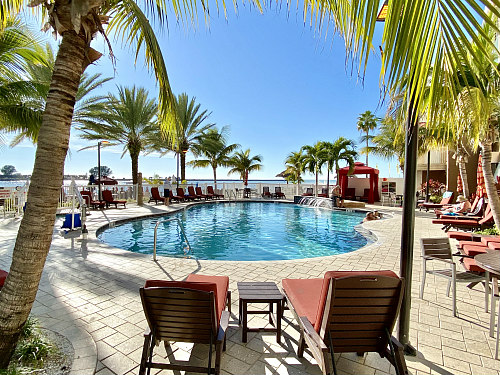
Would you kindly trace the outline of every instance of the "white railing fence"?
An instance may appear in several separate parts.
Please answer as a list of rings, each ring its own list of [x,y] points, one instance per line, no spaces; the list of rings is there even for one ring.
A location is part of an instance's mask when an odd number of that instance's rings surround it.
[[[25,182],[25,184],[21,186],[11,187],[0,187],[0,211],[3,211],[3,217],[5,217],[12,214],[16,217],[22,215],[24,207],[26,201],[29,184]]]

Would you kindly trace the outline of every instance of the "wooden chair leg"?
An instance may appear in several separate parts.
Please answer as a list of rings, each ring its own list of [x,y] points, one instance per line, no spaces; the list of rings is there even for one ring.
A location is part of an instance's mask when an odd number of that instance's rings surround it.
[[[215,374],[218,375],[220,374],[221,360],[222,350],[223,344],[222,346],[220,342],[217,342],[216,345],[216,349],[215,368]]]
[[[229,313],[231,314],[231,291],[228,291],[227,294],[227,305]]]
[[[407,375],[409,374],[404,356],[404,348],[402,344],[396,339],[394,337],[390,337],[393,344],[394,352],[394,365],[396,369],[397,374],[403,375]]]
[[[305,344],[304,332],[301,330],[300,336],[298,344],[297,355],[299,358],[303,358],[303,354],[305,349],[306,342]]]
[[[141,358],[140,366],[139,371],[139,375],[144,375],[146,370],[146,363],[148,360],[150,347],[151,345],[152,334],[150,332],[149,334],[145,334],[144,339],[143,350]]]

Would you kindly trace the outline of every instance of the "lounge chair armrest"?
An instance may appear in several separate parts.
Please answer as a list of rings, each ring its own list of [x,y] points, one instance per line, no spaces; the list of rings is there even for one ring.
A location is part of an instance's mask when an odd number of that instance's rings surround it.
[[[454,264],[454,262],[452,260],[440,258],[427,255],[426,255],[423,257],[427,260],[435,260],[443,262],[450,264]]]
[[[328,351],[328,347],[326,346],[324,342],[319,335],[315,330],[309,320],[304,316],[300,317],[299,316],[300,322],[304,330],[304,334],[308,335],[317,345],[318,348],[322,351]]]
[[[229,324],[230,313],[227,311],[222,311],[217,340],[218,341],[223,341],[225,335],[228,328]]]

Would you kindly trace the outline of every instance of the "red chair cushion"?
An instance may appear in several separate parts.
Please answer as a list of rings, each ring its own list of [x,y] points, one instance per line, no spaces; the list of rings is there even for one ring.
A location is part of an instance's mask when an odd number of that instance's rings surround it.
[[[225,276],[216,276],[193,274],[189,274],[186,281],[190,282],[211,283],[215,283],[217,291],[216,296],[216,304],[218,321],[219,321],[223,310],[225,309],[227,300],[227,294],[229,286],[229,277]]]
[[[196,275],[190,274],[186,281],[149,280],[146,281],[144,288],[159,287],[183,288],[210,292],[214,292],[217,316],[217,322],[220,322],[221,314],[225,307],[229,281],[229,278],[225,276],[210,276]],[[204,280],[214,279],[211,281],[204,281]],[[197,276],[192,278],[191,276]]]
[[[500,236],[484,236],[481,238],[481,242],[486,246],[488,246],[490,242],[491,243],[500,243]]]
[[[466,269],[472,272],[485,272],[483,271],[485,270],[478,266],[473,258],[463,258],[463,263]]]
[[[479,222],[477,220],[467,219],[436,219],[432,221],[433,224],[450,225],[455,226],[453,225],[462,226],[479,226]]]
[[[3,270],[0,270],[0,289],[2,288],[5,282],[6,278],[8,274],[8,272]]]
[[[488,248],[494,250],[500,250],[500,243],[496,242],[489,242],[488,244]]]
[[[306,316],[310,323],[314,326],[316,322],[319,300],[320,302],[321,290],[324,279],[318,278],[313,279],[283,279],[282,282],[283,289],[299,317],[302,316]]]
[[[449,231],[447,234],[449,238],[452,238],[458,240],[474,241],[474,238],[478,236],[471,233],[464,232],[458,231]]]
[[[344,277],[357,276],[379,276],[398,277],[393,271],[387,270],[381,271],[329,271],[325,273],[321,290],[320,301],[318,305],[317,315],[314,327],[318,333],[321,327],[321,322],[324,311],[324,307],[330,281],[332,278],[336,279]]]
[[[470,256],[474,256],[479,254],[486,253],[487,251],[487,247],[483,245],[467,245],[467,244],[463,246],[464,253]]]
[[[483,246],[480,242],[471,240],[460,240],[458,244],[458,248],[463,249],[465,245]]]

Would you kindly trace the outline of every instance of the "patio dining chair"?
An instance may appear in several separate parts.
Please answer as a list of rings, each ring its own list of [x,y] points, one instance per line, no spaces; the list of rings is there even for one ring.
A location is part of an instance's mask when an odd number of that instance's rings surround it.
[[[270,190],[268,186],[265,186],[261,189],[263,189],[262,193],[262,197],[265,198],[272,198],[272,196],[270,192]]]
[[[185,281],[148,280],[143,288],[139,288],[144,311],[148,324],[148,328],[144,334],[144,342],[139,371],[139,375],[144,375],[147,369],[149,375],[150,369],[166,369],[170,370],[214,374],[220,374],[221,355],[226,345],[226,333],[229,323],[231,300],[231,294],[228,288],[230,279],[226,276],[207,276],[195,274],[190,274]],[[199,344],[208,344],[208,355],[206,367],[190,365],[188,361],[153,362],[153,352],[155,345],[163,340],[167,350],[171,341]],[[214,344],[215,346],[215,363],[212,367],[212,357]]]
[[[454,316],[458,316],[456,304],[456,284],[460,282],[463,283],[471,283],[484,282],[487,288],[488,283],[485,274],[476,272],[468,271],[458,272],[452,257],[452,249],[448,238],[423,238],[421,241],[422,259],[423,263],[421,287],[420,288],[420,298],[423,299],[426,278],[426,274],[430,274],[446,278],[448,279],[447,293],[445,294],[449,297],[451,288],[452,294],[452,307]],[[447,268],[433,269],[428,269],[427,263],[431,261],[437,261],[446,264]],[[487,308],[488,302],[487,297],[485,303]]]
[[[275,192],[274,194],[275,198],[286,198],[285,194],[282,192],[281,187],[275,187]]]
[[[324,278],[312,279],[284,279],[282,283],[288,305],[292,311],[300,327],[300,334],[297,356],[302,359],[306,345],[309,349],[324,375],[337,374],[334,358],[335,353],[355,352],[359,354],[366,352],[376,352],[382,357],[386,357],[395,368],[398,375],[409,374],[405,362],[402,345],[395,337],[391,336],[401,305],[404,281],[391,271],[330,271],[325,273]],[[331,363],[327,358],[330,351]]]

